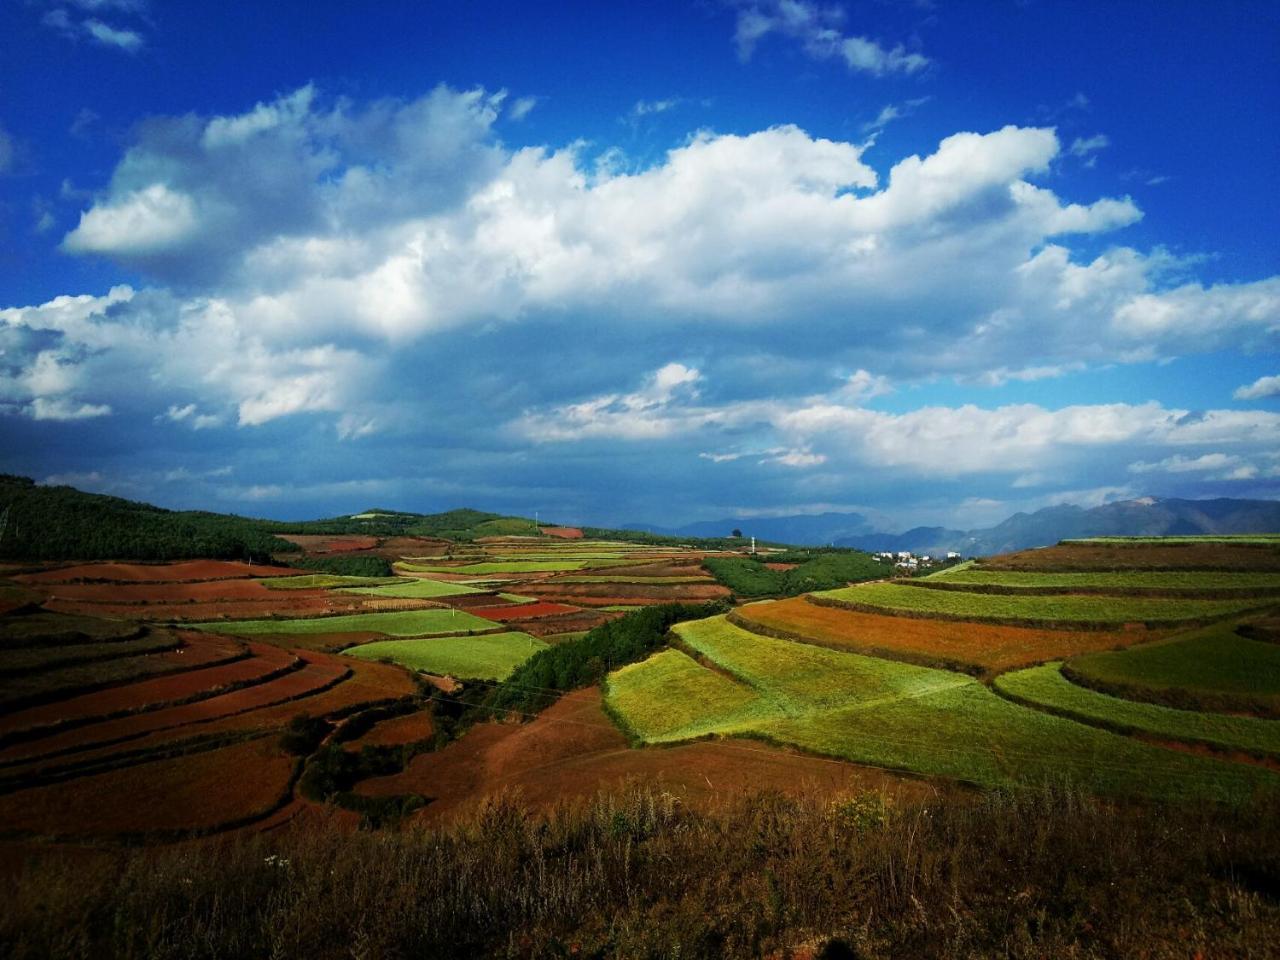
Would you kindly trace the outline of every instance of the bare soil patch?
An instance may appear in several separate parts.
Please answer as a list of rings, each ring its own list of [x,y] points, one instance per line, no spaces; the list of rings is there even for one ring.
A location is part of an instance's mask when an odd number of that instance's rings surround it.
[[[667,748],[632,749],[602,711],[598,687],[570,693],[527,724],[481,724],[440,752],[420,755],[400,775],[365,781],[356,790],[371,796],[418,792],[435,799],[416,816],[424,822],[446,821],[473,808],[483,797],[502,791],[518,791],[530,805],[544,808],[562,800],[585,798],[629,780],[656,782],[686,800],[701,803],[724,802],[753,789],[776,789],[793,794],[816,788],[834,795],[876,789],[913,795],[934,794],[934,786],[882,771],[798,754],[750,741],[708,741]]]
[[[124,834],[209,830],[269,812],[285,797],[295,761],[280,751],[272,738],[268,737],[177,758],[132,766],[57,784],[16,791],[0,797],[0,820],[6,831],[69,839],[111,838]]]
[[[500,622],[506,622],[517,620],[538,619],[550,616],[558,616],[580,612],[580,608],[559,603],[545,602],[513,603],[500,606],[474,607],[467,611],[477,616]]]
[[[1280,550],[1270,547],[1223,543],[1203,543],[1176,545],[1148,544],[1070,544],[1018,552],[987,558],[980,562],[980,569],[1039,572],[1072,572],[1146,570],[1214,570],[1252,572],[1280,570]]]
[[[293,568],[264,565],[253,565],[235,561],[196,560],[153,564],[100,562],[55,568],[39,572],[14,576],[17,581],[31,583],[62,583],[76,581],[105,581],[151,583],[297,575],[304,572]]]

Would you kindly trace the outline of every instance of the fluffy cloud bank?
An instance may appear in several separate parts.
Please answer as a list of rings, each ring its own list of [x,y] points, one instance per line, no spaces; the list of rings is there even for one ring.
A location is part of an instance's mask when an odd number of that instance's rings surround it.
[[[489,452],[538,441],[620,443],[698,437],[682,454],[702,464],[748,462],[802,476],[873,463],[907,471],[1036,473],[1059,452],[1136,445],[1157,465],[1183,446],[1277,441],[1274,415],[1225,411],[1196,414],[1155,404],[931,408],[893,416],[863,406],[896,384],[943,376],[986,385],[1054,377],[1103,362],[1149,360],[1208,350],[1274,347],[1280,327],[1280,277],[1235,284],[1170,283],[1170,257],[1097,241],[1143,216],[1131,197],[1062,198],[1051,188],[1063,147],[1053,128],[1010,127],[949,135],[924,156],[876,157],[876,146],[823,138],[786,124],[742,135],[697,131],[651,166],[635,170],[583,145],[508,147],[499,132],[529,109],[501,92],[439,88],[415,100],[335,101],[308,86],[232,115],[148,119],[62,246],[67,255],[104,257],[148,278],[148,286],[0,310],[0,403],[12,418],[142,423],[154,430],[240,435],[292,417],[317,414],[331,438],[366,443],[385,433],[427,430],[440,444]],[[1099,252],[1081,260],[1072,249],[1082,236]],[[1262,380],[1241,398],[1266,396]]]

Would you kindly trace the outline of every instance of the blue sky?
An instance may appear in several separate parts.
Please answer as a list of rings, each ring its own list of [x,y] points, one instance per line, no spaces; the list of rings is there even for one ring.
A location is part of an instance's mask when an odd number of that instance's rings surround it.
[[[0,12],[0,469],[164,504],[291,518],[352,512],[372,504],[426,511],[464,505],[586,522],[671,524],[726,515],[859,510],[889,529],[920,523],[980,526],[1020,509],[1152,495],[1271,497],[1280,489],[1280,195],[1273,183],[1280,146],[1280,14],[1274,4],[707,0],[645,4],[266,4],[243,7],[136,0],[7,0]]]

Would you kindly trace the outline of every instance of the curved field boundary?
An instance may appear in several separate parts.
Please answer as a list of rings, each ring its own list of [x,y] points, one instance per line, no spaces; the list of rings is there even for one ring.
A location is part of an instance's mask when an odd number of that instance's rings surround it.
[[[64,732],[53,734],[53,749],[28,754],[19,758],[4,758],[0,766],[11,766],[19,762],[56,757],[130,741],[155,733],[181,727],[218,721],[268,707],[304,699],[336,686],[352,676],[352,670],[308,662],[286,676],[267,683],[185,704],[106,721],[97,725],[97,730],[89,730],[100,739],[82,741]]]
[[[1149,687],[1096,677],[1077,669],[1068,661],[1061,666],[1061,673],[1069,682],[1101,694],[1124,700],[1179,709],[1231,714],[1245,713],[1267,719],[1280,720],[1280,705],[1242,695],[1176,688]]]
[[[1015,626],[1068,631],[1114,631],[1127,629],[1135,624],[1148,629],[1205,626],[1225,620],[1270,609],[1276,604],[1262,604],[1225,611],[1215,615],[1178,618],[1151,619],[1075,620],[1067,619],[1020,617],[1004,617],[909,609],[868,602],[864,603],[816,594],[806,594],[807,602],[863,612],[917,619],[927,619]]]
[[[133,640],[73,645],[57,645],[41,649],[21,648],[26,655],[14,650],[7,651],[6,659],[0,670],[0,679],[33,675],[53,670],[176,650],[182,646],[181,640],[175,636],[161,637],[145,636]],[[31,653],[44,654],[42,658]]]
[[[61,686],[54,685],[40,691],[13,698],[0,705],[6,719],[14,713],[75,697],[109,690],[155,679],[171,677],[192,671],[232,664],[252,656],[247,646],[231,638],[209,638],[221,642],[213,645],[207,659],[192,656],[192,662],[175,662],[170,666],[103,680],[96,674],[102,669],[100,664],[93,670],[86,671],[81,667],[61,667],[51,672],[76,674],[80,676]],[[151,666],[150,658],[139,658],[144,666]],[[171,655],[192,648],[185,645]]]
[[[10,827],[1,835],[14,841],[35,838],[52,842],[114,841],[124,845],[155,844],[213,835],[263,820],[290,803],[303,764],[268,747],[260,736],[192,754],[157,760],[161,767],[148,772],[147,781],[133,782],[141,774],[129,767],[97,774],[101,779],[90,792],[75,794],[63,791],[50,795],[51,801],[61,801],[61,809],[53,812],[55,822],[85,824],[75,832],[35,827],[46,813],[36,796],[28,802],[41,812],[9,820],[25,826]],[[163,827],[148,829],[111,829],[110,817],[95,817],[92,812],[100,795],[106,795],[105,814],[116,813],[118,825],[147,819],[147,804],[166,819],[182,821],[187,805],[179,802],[176,813],[166,802],[175,790],[188,792],[188,800],[205,805],[204,815],[242,804],[255,804],[250,810],[225,819],[214,819],[195,827]],[[273,776],[272,781],[229,786],[224,767]],[[234,751],[234,759],[206,756],[220,750]],[[141,811],[122,801],[127,797],[137,797]],[[264,772],[264,761],[274,765]]]
[[[749,632],[779,640],[805,644],[844,653],[860,654],[925,667],[962,673],[981,678],[987,674],[987,669],[980,665],[960,660],[870,644],[856,647],[842,646],[797,632],[755,622],[742,615],[738,608],[726,614],[728,622]],[[824,606],[837,606],[833,604],[820,604]]]
[[[306,662],[295,656],[278,658],[256,655],[229,665],[191,672],[177,678],[151,679],[47,706],[6,718],[0,729],[0,749],[36,740],[62,732],[94,724],[190,704],[274,681],[303,668]],[[122,706],[116,705],[122,700],[135,702]]]
[[[997,677],[991,686],[996,693],[1015,703],[1126,735],[1177,741],[1205,746],[1222,751],[1240,751],[1261,759],[1280,759],[1280,721],[1183,710],[1117,698],[1070,682],[1060,671],[1061,663],[1055,662]]]
[[[1227,600],[1274,597],[1280,602],[1280,584],[1254,587],[1236,587],[1184,588],[1072,584],[1064,585],[1017,585],[968,581],[955,581],[920,579],[902,579],[895,582],[908,587],[944,591],[995,595],[1024,596],[1045,595],[1074,595],[1177,599]]]

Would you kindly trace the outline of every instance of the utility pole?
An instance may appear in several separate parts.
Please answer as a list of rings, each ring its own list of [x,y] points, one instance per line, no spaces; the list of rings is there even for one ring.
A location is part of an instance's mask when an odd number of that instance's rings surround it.
[[[751,554],[754,555],[756,554],[756,540],[755,536],[751,536]]]

